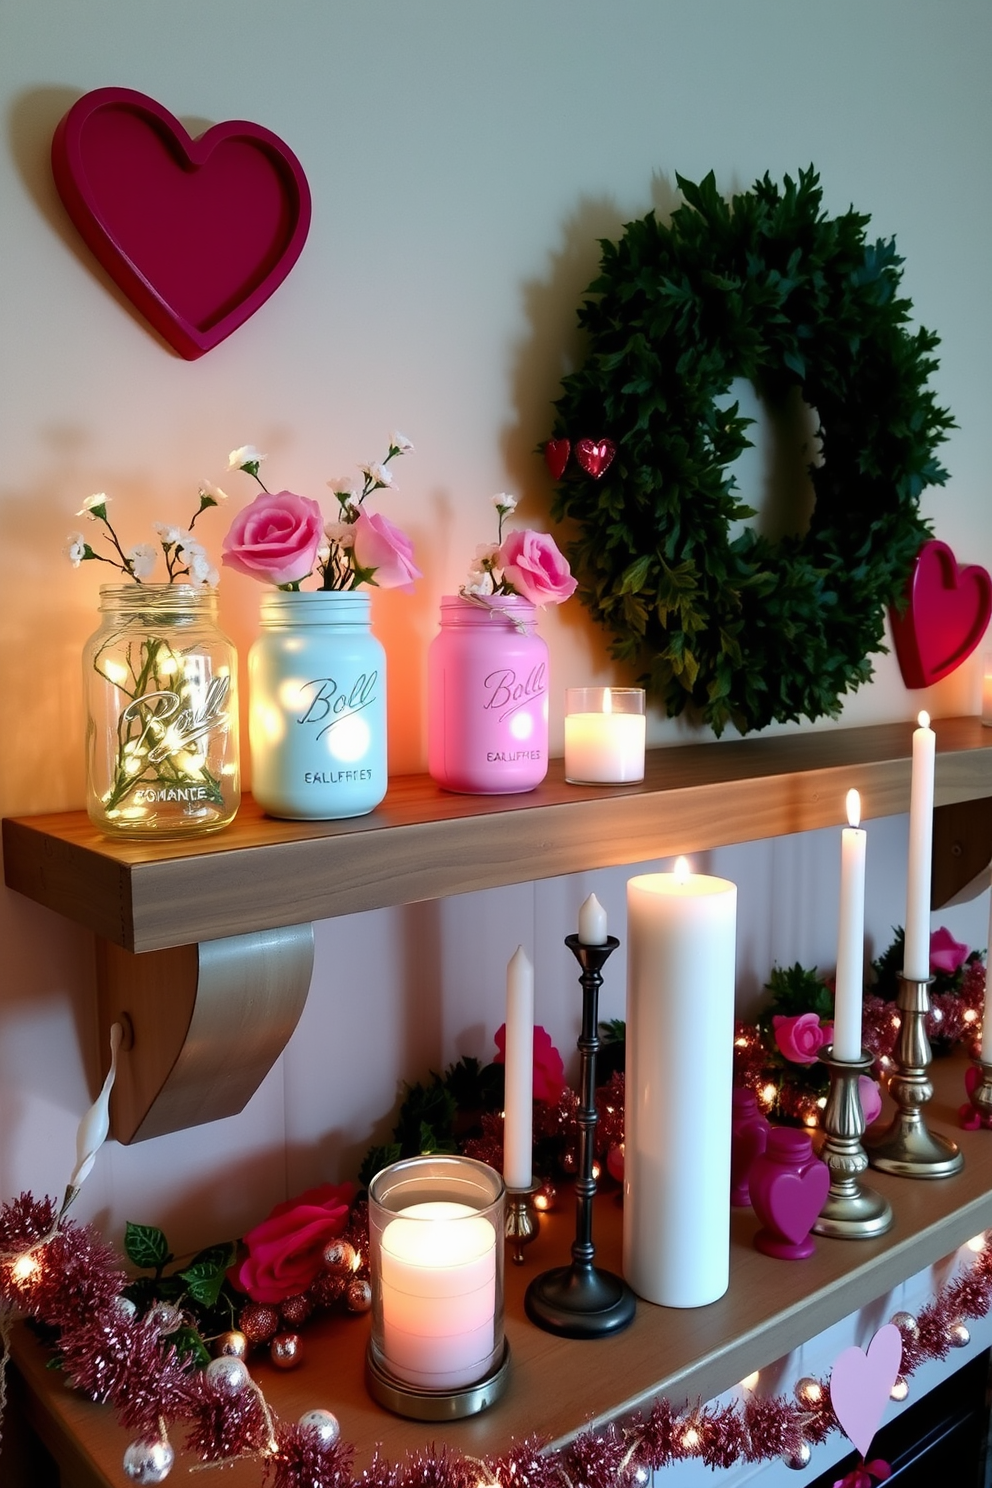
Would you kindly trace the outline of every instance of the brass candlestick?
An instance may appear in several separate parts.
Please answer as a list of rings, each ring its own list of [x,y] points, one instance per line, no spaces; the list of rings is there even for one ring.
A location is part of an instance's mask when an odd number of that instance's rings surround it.
[[[876,1191],[862,1186],[860,1176],[869,1164],[860,1140],[866,1128],[859,1092],[859,1078],[871,1068],[872,1058],[863,1050],[859,1060],[843,1061],[834,1059],[832,1045],[818,1056],[830,1071],[830,1089],[823,1117],[825,1136],[819,1155],[830,1171],[831,1185],[823,1209],[812,1227],[815,1233],[834,1238],[873,1238],[886,1232],[893,1224],[893,1213],[888,1200]]]
[[[992,1063],[987,1063],[980,1059],[975,1059],[974,1064],[981,1074],[981,1079],[970,1093],[969,1098],[971,1104],[981,1118],[985,1126],[992,1126]]]
[[[923,1024],[930,1010],[929,987],[933,979],[909,979],[901,972],[899,993],[896,1003],[902,1021],[894,1050],[895,1070],[888,1083],[888,1090],[898,1109],[891,1123],[881,1131],[867,1133],[865,1143],[870,1164],[878,1170],[900,1176],[919,1178],[944,1178],[962,1170],[964,1159],[957,1145],[947,1137],[929,1132],[921,1111],[933,1095],[933,1086],[927,1075],[932,1050]]]
[[[622,1330],[633,1321],[636,1305],[634,1294],[621,1277],[594,1266],[595,1249],[592,1239],[592,1203],[597,1187],[593,1171],[593,1139],[598,1117],[595,1103],[596,1055],[598,1048],[598,994],[602,979],[602,966],[621,942],[611,935],[603,945],[584,945],[575,934],[564,941],[582,967],[582,1027],[578,1045],[581,1061],[581,1104],[576,1115],[580,1134],[576,1191],[576,1237],[572,1247],[572,1265],[548,1270],[532,1280],[525,1293],[525,1311],[532,1322],[552,1333],[571,1338],[601,1337]]]
[[[536,1238],[539,1230],[538,1214],[533,1201],[541,1186],[536,1182],[525,1188],[506,1188],[505,1237],[511,1247],[511,1257],[514,1265],[522,1265],[524,1260],[524,1248]]]

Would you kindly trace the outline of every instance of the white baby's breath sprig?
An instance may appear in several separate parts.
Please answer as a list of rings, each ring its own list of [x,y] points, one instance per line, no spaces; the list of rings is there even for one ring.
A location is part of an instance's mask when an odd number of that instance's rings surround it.
[[[103,492],[89,496],[78,513],[103,524],[103,536],[112,551],[110,555],[96,551],[79,531],[68,534],[65,555],[75,568],[85,561],[99,561],[109,565],[139,585],[152,577],[160,550],[165,559],[168,583],[184,579],[193,584],[216,584],[219,576],[202,545],[192,534],[192,528],[202,512],[227,497],[219,489],[204,481],[198,488],[199,504],[186,528],[174,523],[155,522],[151,525],[158,538],[158,544],[138,542],[125,550],[107,513],[110,498]]]
[[[228,470],[242,470],[258,480],[259,465],[268,457],[251,445],[245,445],[230,452]]]

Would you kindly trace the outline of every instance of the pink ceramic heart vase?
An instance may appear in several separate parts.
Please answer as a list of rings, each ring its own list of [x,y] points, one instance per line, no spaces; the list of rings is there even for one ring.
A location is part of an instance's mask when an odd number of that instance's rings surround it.
[[[979,644],[992,616],[992,578],[980,565],[958,565],[949,545],[933,539],[920,548],[908,585],[906,610],[900,615],[893,611],[889,612],[896,652],[904,682],[909,689],[929,686],[955,670]]]
[[[792,1245],[799,1245],[809,1233],[825,1202],[830,1184],[829,1170],[823,1162],[812,1163],[802,1174],[783,1173],[770,1184],[766,1201],[771,1223]]]
[[[583,470],[594,479],[600,479],[612,463],[616,453],[616,447],[613,441],[607,438],[603,438],[596,440],[584,438],[578,441],[575,447],[576,459]]]
[[[242,121],[220,122],[194,141],[176,118],[154,100],[130,89],[104,88],[86,94],[73,105],[57,127],[52,144],[52,166],[57,189],[76,228],[110,276],[157,331],[186,359],[196,359],[218,344],[256,312],[288,275],[302,250],[310,225],[311,197],[301,164],[281,139],[262,126]]]
[[[867,1457],[871,1443],[880,1423],[898,1373],[902,1355],[902,1340],[898,1327],[890,1323],[882,1327],[873,1337],[866,1352],[855,1346],[844,1350],[837,1358],[832,1368],[829,1387],[831,1403],[842,1429],[863,1457]]]

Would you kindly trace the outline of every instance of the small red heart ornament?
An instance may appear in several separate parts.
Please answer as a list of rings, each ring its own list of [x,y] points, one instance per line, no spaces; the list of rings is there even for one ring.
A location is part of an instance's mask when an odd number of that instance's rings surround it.
[[[568,463],[571,451],[571,444],[569,438],[549,439],[546,443],[544,449],[544,455],[547,467],[553,479],[557,481],[561,478]]]
[[[830,1171],[823,1162],[814,1162],[801,1174],[784,1172],[776,1175],[769,1185],[765,1201],[771,1223],[794,1245],[799,1245],[809,1233],[825,1202],[830,1185]]]
[[[980,643],[992,615],[992,577],[979,565],[958,565],[950,546],[938,540],[930,540],[921,547],[907,585],[908,604],[902,615],[889,611],[896,653],[903,679],[908,688],[924,688],[955,671]]]
[[[585,438],[578,441],[575,447],[576,458],[582,469],[595,480],[601,478],[612,463],[616,453],[616,446],[613,441],[607,438],[596,440]]]
[[[289,274],[305,244],[311,217],[311,195],[301,164],[283,141],[262,126],[239,120],[217,124],[194,141],[176,118],[153,99],[130,89],[104,88],[87,93],[72,106],[56,128],[52,144],[52,167],[58,193],[83,240],[127,297],[179,354],[191,361],[214,347],[253,315]]]
[[[863,1457],[867,1457],[871,1442],[878,1428],[899,1370],[902,1356],[902,1338],[897,1326],[889,1322],[873,1336],[866,1353],[856,1346],[844,1350],[834,1362],[829,1385],[831,1405],[842,1429]]]

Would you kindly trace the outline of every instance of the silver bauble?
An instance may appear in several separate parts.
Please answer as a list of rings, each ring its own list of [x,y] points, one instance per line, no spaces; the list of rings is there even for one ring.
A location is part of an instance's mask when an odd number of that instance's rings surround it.
[[[215,1357],[233,1357],[243,1361],[247,1359],[250,1348],[249,1342],[244,1333],[233,1329],[221,1333],[213,1343]]]
[[[784,1454],[782,1460],[787,1467],[794,1470],[801,1470],[809,1465],[811,1458],[811,1448],[808,1442],[803,1441],[795,1451],[791,1453]]]
[[[952,1324],[948,1331],[948,1337],[952,1347],[959,1348],[967,1347],[971,1340],[970,1331],[964,1323],[960,1320]]]
[[[799,1379],[795,1386],[795,1395],[798,1403],[805,1409],[816,1409],[824,1404],[825,1394],[823,1387],[818,1380],[807,1376]]]
[[[216,1394],[233,1398],[247,1386],[249,1379],[249,1372],[244,1362],[235,1356],[224,1355],[211,1360],[205,1369],[205,1375]]]
[[[180,1309],[168,1303],[162,1302],[155,1302],[146,1314],[146,1321],[152,1326],[156,1328],[161,1335],[168,1335],[175,1332],[182,1325],[183,1319]]]
[[[328,1242],[324,1248],[322,1254],[323,1265],[329,1270],[354,1272],[357,1257],[355,1249],[349,1241],[341,1238],[335,1238]]]
[[[918,1321],[913,1314],[905,1311],[899,1311],[892,1315],[890,1322],[899,1328],[901,1332],[914,1337],[919,1329]]]
[[[901,1403],[907,1399],[909,1392],[909,1384],[905,1377],[901,1375],[897,1375],[890,1392],[890,1397],[894,1402]]]
[[[270,1360],[277,1369],[288,1370],[297,1367],[302,1362],[304,1353],[303,1342],[299,1334],[291,1332],[285,1332],[276,1335],[270,1345]]]
[[[135,1317],[137,1310],[136,1305],[133,1300],[122,1295],[113,1298],[113,1309],[121,1316],[129,1319]]]
[[[127,1478],[136,1483],[144,1485],[158,1484],[167,1477],[174,1463],[175,1453],[168,1439],[138,1439],[126,1448],[123,1459],[123,1469]]]
[[[328,1451],[340,1438],[340,1425],[336,1415],[326,1410],[317,1408],[306,1411],[299,1419],[298,1426],[316,1442],[321,1451]]]

